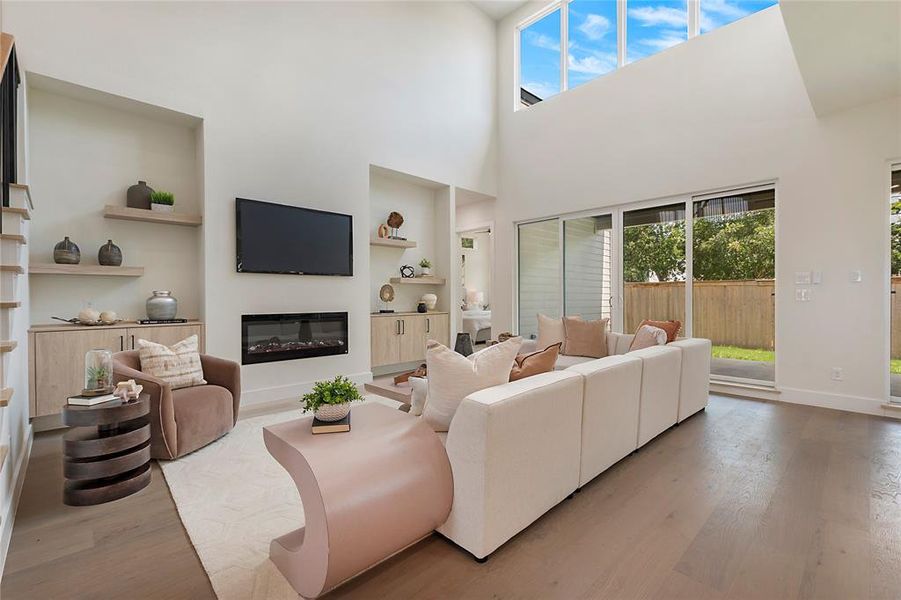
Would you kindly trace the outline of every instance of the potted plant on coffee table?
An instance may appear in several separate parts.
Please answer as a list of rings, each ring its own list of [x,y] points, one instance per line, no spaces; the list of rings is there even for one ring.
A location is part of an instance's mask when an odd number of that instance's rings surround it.
[[[425,277],[431,275],[431,270],[432,264],[427,258],[423,258],[419,263],[421,270],[421,276]]]
[[[165,212],[169,213],[173,212],[174,200],[174,194],[170,192],[160,191],[155,191],[150,194],[151,210],[159,212]]]
[[[348,415],[352,402],[364,400],[362,396],[354,383],[347,378],[339,375],[336,379],[316,382],[312,391],[304,395],[302,399],[304,410],[313,412],[316,419],[326,422],[339,421]]]

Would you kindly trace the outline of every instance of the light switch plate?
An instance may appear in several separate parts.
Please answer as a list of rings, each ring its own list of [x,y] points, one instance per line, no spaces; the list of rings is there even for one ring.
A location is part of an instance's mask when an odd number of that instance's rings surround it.
[[[810,301],[810,289],[806,288],[796,288],[796,301],[802,302],[806,302]]]
[[[862,271],[858,270],[852,270],[849,274],[849,278],[850,282],[854,283],[858,283],[862,281]]]
[[[799,271],[795,273],[795,285],[806,285],[811,283],[811,271]]]
[[[812,282],[814,285],[818,285],[822,283],[822,271],[813,271],[812,274]]]

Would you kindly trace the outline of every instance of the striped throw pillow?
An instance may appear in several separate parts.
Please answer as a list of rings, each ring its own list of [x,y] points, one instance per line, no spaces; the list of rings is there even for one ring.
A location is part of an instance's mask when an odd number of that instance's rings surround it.
[[[143,339],[138,339],[139,357],[142,371],[169,384],[173,390],[207,383],[203,377],[203,372],[198,349],[198,335],[192,335],[170,347]]]

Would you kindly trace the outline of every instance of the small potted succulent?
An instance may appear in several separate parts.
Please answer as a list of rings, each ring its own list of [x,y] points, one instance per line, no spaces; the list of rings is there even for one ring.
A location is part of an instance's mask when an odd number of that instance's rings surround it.
[[[170,192],[160,191],[155,191],[150,194],[151,210],[159,212],[172,212],[174,204],[174,194]]]
[[[431,276],[431,270],[432,264],[427,258],[423,258],[419,263],[421,270],[421,276]]]
[[[347,378],[339,375],[336,379],[316,382],[312,391],[301,398],[304,410],[313,412],[316,419],[326,422],[339,421],[348,415],[352,402],[364,400],[362,396],[354,383]]]

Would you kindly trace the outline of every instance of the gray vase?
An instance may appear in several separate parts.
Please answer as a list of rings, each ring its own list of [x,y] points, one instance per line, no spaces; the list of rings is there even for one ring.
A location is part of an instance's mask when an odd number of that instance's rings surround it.
[[[100,265],[109,266],[121,266],[123,259],[121,249],[110,240],[107,243],[100,247],[98,254],[98,261]]]
[[[80,248],[66,236],[64,239],[55,245],[53,254],[54,262],[58,264],[80,264]]]
[[[145,181],[139,181],[138,183],[129,187],[127,191],[127,207],[134,208],[145,209],[149,210],[151,206],[150,198],[151,194],[154,190],[148,186],[147,186]]]
[[[153,320],[162,320],[175,319],[177,312],[177,300],[171,296],[171,291],[153,291],[151,297],[147,299],[146,304],[147,318]]]

